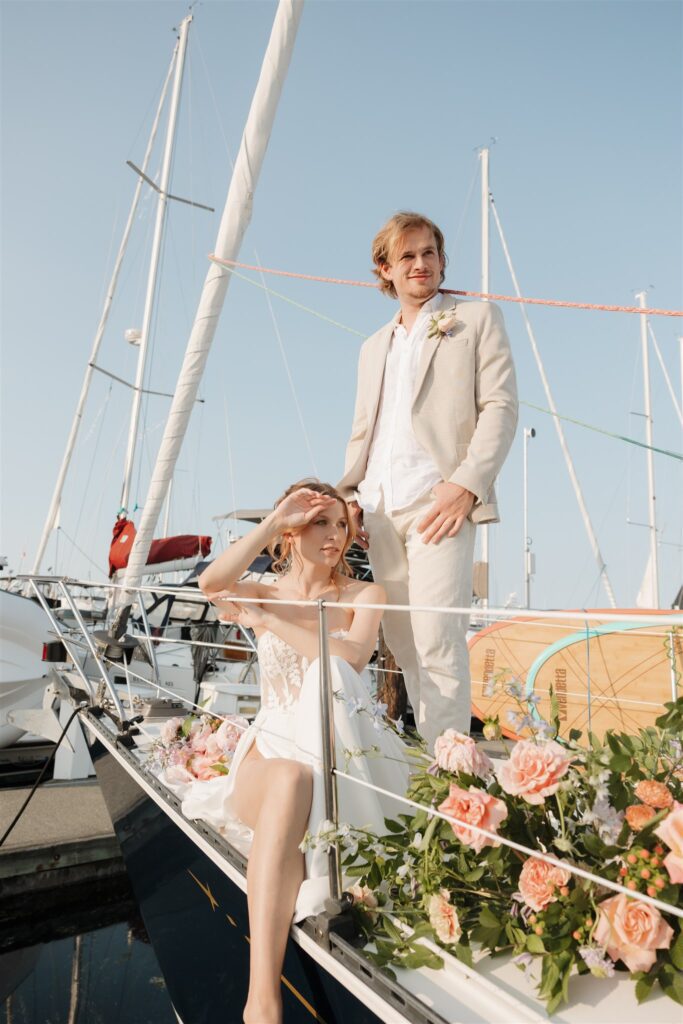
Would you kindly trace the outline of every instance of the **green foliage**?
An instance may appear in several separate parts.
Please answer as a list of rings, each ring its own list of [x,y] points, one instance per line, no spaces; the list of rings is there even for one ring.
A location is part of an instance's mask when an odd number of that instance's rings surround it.
[[[537,805],[506,793],[494,775],[487,779],[425,766],[414,774],[408,794],[425,809],[385,821],[386,834],[379,836],[365,830],[354,830],[345,859],[345,874],[371,888],[379,904],[377,910],[357,913],[363,929],[374,944],[372,957],[380,966],[439,967],[443,960],[422,942],[426,938],[471,967],[474,952],[496,955],[504,951],[541,963],[538,994],[551,1014],[571,997],[571,975],[593,973],[598,979],[614,967],[593,939],[602,901],[616,895],[604,886],[572,875],[566,885],[553,889],[551,901],[540,911],[531,912],[519,895],[521,870],[528,857],[505,845],[484,845],[479,852],[456,838],[452,824],[427,812],[444,801],[453,785],[467,791],[471,785],[506,803],[507,816],[497,830],[500,836],[535,851],[554,851],[560,864],[576,864],[601,878],[633,885],[634,896],[656,881],[659,900],[680,906],[680,887],[672,885],[659,857],[647,880],[640,875],[645,864],[651,865],[654,848],[661,842],[653,833],[669,809],[662,810],[638,833],[631,830],[624,817],[624,808],[640,802],[634,792],[641,778],[664,782],[676,800],[683,802],[683,758],[678,741],[683,731],[683,699],[669,705],[654,727],[636,736],[609,731],[601,740],[589,733],[582,747],[580,732],[573,730],[565,747],[572,764],[554,792]],[[676,933],[670,950],[659,950],[651,971],[633,976],[636,998],[642,1002],[657,984],[671,998],[683,1003],[683,938],[677,918],[663,914]],[[442,943],[428,914],[435,901],[446,915],[455,909],[460,932],[452,943]],[[595,955],[598,961],[584,962],[580,949]],[[635,851],[639,851],[633,864],[627,859]]]

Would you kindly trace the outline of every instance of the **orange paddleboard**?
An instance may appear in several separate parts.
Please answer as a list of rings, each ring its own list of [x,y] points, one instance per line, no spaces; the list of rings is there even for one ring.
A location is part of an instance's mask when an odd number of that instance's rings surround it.
[[[567,736],[572,727],[586,733],[589,729],[601,737],[608,728],[635,734],[652,724],[663,711],[663,704],[683,694],[683,626],[680,612],[637,612],[662,619],[660,624],[640,626],[626,615],[620,622],[604,622],[605,610],[586,611],[586,621],[524,617],[498,622],[480,631],[469,642],[472,682],[472,710],[479,719],[498,716],[506,737],[521,738],[508,719],[508,712],[528,712],[524,699],[522,708],[504,689],[515,678],[521,685],[522,695],[536,695],[538,715],[549,720],[551,716],[550,686],[559,703],[560,735]]]

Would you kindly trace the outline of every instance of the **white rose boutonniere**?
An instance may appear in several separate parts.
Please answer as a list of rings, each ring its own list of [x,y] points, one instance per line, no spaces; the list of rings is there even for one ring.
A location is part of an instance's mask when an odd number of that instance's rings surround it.
[[[457,321],[456,312],[456,307],[454,306],[432,316],[429,326],[428,334],[428,338],[450,336],[451,332]]]

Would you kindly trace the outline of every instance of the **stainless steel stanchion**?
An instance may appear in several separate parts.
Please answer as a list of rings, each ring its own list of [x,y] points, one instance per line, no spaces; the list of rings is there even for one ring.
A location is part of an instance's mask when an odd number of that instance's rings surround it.
[[[327,614],[324,600],[318,600],[319,627],[320,701],[321,699],[323,770],[325,810],[326,818],[331,821],[336,829],[338,825],[338,809],[336,776],[334,770],[336,766],[335,747],[335,734]],[[330,898],[339,901],[341,894],[341,865],[338,845],[336,841],[329,845],[328,863]]]

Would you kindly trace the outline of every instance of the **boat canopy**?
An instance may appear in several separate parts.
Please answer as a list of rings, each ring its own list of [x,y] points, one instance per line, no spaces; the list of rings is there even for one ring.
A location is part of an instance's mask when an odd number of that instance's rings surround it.
[[[206,557],[211,551],[211,537],[202,535],[180,535],[152,541],[146,564],[159,564],[196,556]],[[135,526],[131,520],[121,517],[115,522],[109,556],[109,577],[112,578],[117,571],[126,568],[136,534]]]

